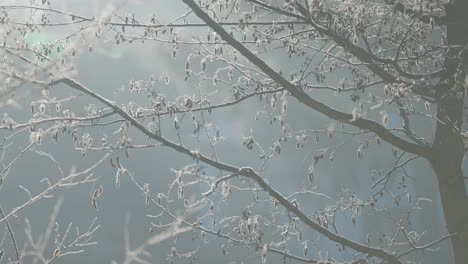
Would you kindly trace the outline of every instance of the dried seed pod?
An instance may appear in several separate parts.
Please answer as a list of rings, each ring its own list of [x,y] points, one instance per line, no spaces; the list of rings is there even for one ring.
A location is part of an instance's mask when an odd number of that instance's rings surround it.
[[[425,109],[428,113],[430,110],[430,104],[427,100],[424,105],[425,105]]]
[[[98,209],[97,204],[97,199],[102,195],[103,191],[103,186],[101,185],[100,184],[99,188],[98,188],[94,191],[92,195],[92,199],[91,203],[94,209],[95,207],[96,211]]]
[[[389,118],[387,112],[383,111],[380,111],[380,113],[382,120],[382,124],[386,127],[388,126]]]
[[[157,198],[157,203],[160,207],[161,205],[161,201],[163,197],[163,194],[162,193],[158,193]]]
[[[178,116],[175,116],[174,121],[174,128],[178,130],[180,127],[179,121],[177,117]]]
[[[206,58],[203,58],[200,62],[200,67],[202,72],[205,72],[207,67]]]
[[[264,244],[262,250],[261,256],[262,262],[262,264],[266,264],[267,262],[267,261],[268,245],[266,244]]]
[[[356,154],[357,152],[357,155],[358,159],[361,160],[362,158],[362,147],[358,147],[357,150]]]
[[[39,110],[43,115],[45,113],[46,107],[44,103],[41,103],[39,106]]]
[[[215,203],[211,202],[209,208],[209,212],[210,214],[214,214],[214,204]]]

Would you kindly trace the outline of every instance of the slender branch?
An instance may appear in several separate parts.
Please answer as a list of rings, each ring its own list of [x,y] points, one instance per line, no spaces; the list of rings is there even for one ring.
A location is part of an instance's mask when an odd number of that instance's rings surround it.
[[[0,190],[3,185],[3,182],[7,176],[10,169],[24,154],[26,152],[30,150],[30,148],[35,144],[31,143],[25,148],[26,149],[21,150],[19,154],[0,172]]]
[[[13,215],[17,214],[18,212],[31,205],[43,198],[48,197],[49,193],[60,187],[65,186],[71,186],[83,183],[95,181],[91,178],[92,174],[91,171],[92,171],[106,160],[109,156],[109,154],[106,154],[99,160],[91,166],[84,170],[79,172],[73,173],[65,177],[60,178],[57,182],[51,185],[47,188],[35,196],[30,198],[30,199],[21,205],[14,208],[7,214],[0,219],[0,223],[6,221]],[[87,174],[91,174],[82,180],[74,181],[73,180],[80,176],[84,175]]]
[[[313,264],[317,263],[321,263],[322,262],[313,259],[309,259],[300,257],[295,255],[290,254],[285,251],[274,248],[268,248],[268,251],[271,252],[282,255],[283,256],[289,259],[305,263],[313,263]]]
[[[433,246],[455,235],[456,234],[447,234],[436,240],[425,245],[421,246],[416,246],[400,254],[399,254],[397,258],[400,258],[406,255],[411,253],[416,250],[423,250]]]
[[[373,53],[370,45],[366,37],[361,37],[367,49],[369,55],[374,61],[388,65],[391,65],[396,71],[400,75],[406,78],[410,79],[419,80],[425,78],[431,79],[443,76],[446,70],[442,69],[426,74],[414,74],[406,72],[402,69],[398,63],[398,55],[402,46],[404,42],[403,39],[397,49],[397,54],[394,59],[383,58],[379,57]],[[408,29],[407,34],[410,32],[411,24]],[[403,37],[406,38],[406,35]]]
[[[409,158],[405,161],[400,164],[398,164],[398,163],[404,155],[406,153],[402,153],[396,160],[393,167],[385,173],[386,174],[379,179],[373,184],[372,183],[371,188],[375,188],[378,185],[383,181],[387,179],[394,171],[405,166],[410,162],[413,160],[418,158],[418,156],[414,156]]]
[[[14,234],[12,229],[10,225],[8,220],[5,221],[5,222],[12,241],[13,247],[14,247],[17,261],[18,264],[22,263],[21,262],[21,257],[19,251]],[[3,218],[5,218],[5,214],[1,206],[0,207],[0,216]]]

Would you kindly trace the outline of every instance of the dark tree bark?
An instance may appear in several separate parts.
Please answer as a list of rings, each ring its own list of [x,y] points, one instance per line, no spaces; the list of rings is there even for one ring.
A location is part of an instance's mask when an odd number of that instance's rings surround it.
[[[447,27],[447,40],[450,47],[445,63],[445,68],[447,72],[445,79],[441,81],[438,88],[437,108],[437,122],[433,146],[433,151],[431,162],[434,171],[438,180],[440,196],[447,228],[449,233],[453,235],[451,241],[456,264],[468,263],[468,202],[462,167],[462,162],[465,151],[463,141],[460,132],[463,121],[463,107],[465,86],[464,82],[466,75],[463,70],[463,63],[461,58],[463,46],[468,44],[468,0],[455,0],[446,5]]]

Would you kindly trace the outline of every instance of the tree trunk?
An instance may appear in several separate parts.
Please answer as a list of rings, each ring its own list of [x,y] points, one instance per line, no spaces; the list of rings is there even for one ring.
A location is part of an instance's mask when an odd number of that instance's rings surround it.
[[[439,123],[437,126],[433,149],[434,153],[431,162],[433,168],[438,180],[440,196],[447,228],[450,234],[456,234],[451,238],[455,264],[466,264],[468,261],[468,202],[464,180],[461,165],[464,153],[463,141],[460,136],[460,133],[455,130],[453,126],[448,125],[443,125]],[[451,96],[447,96],[439,101],[437,118],[443,122],[454,125],[449,119],[456,118],[455,120],[460,120],[463,107],[463,100]]]
[[[456,0],[446,4],[447,28],[447,41],[450,47],[444,65],[447,73],[437,88],[439,96],[437,100],[437,122],[432,153],[431,164],[438,180],[440,196],[448,233],[455,234],[451,238],[453,253],[456,264],[463,264],[468,263],[468,201],[465,183],[462,170],[462,162],[465,151],[463,139],[460,134],[463,121],[464,101],[464,80],[466,75],[462,70],[461,60],[459,55],[463,46],[468,44],[468,0]]]

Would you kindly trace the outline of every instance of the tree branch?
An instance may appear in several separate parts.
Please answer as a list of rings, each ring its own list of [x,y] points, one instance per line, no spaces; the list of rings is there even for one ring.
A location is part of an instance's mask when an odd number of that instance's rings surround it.
[[[396,60],[384,59],[378,57],[366,50],[352,43],[345,38],[334,32],[317,24],[310,13],[298,2],[295,3],[299,11],[304,15],[308,15],[308,21],[318,32],[331,38],[337,44],[362,62],[364,62],[366,67],[382,79],[385,83],[400,83],[403,81],[387,71],[376,63],[381,63],[393,66],[397,73],[406,78],[412,79],[431,78],[438,77],[443,74],[444,71],[439,71],[422,76],[412,74],[404,72],[398,64]],[[414,85],[412,91],[421,96],[426,97],[434,97],[434,89],[426,89],[429,87],[424,87],[420,85]],[[258,0],[250,0],[254,2]]]
[[[430,24],[432,20],[434,24],[440,25],[447,24],[448,20],[446,16],[440,16],[429,14],[428,12],[424,12],[420,10],[416,10],[414,9],[408,8],[398,0],[385,0],[386,4],[393,5],[393,10],[417,19],[424,23]]]
[[[21,9],[30,9],[36,11],[50,12],[70,17],[73,17],[74,21],[70,22],[52,23],[36,23],[29,21],[26,23],[16,22],[15,25],[28,25],[30,26],[35,25],[43,27],[53,27],[79,24],[85,22],[92,22],[95,20],[91,17],[86,17],[81,15],[77,15],[56,9],[36,6],[10,5],[5,6],[0,4],[0,8]],[[109,25],[117,27],[140,28],[176,28],[199,27],[206,27],[207,25],[203,23],[172,23],[166,24],[138,23],[110,22]],[[276,11],[288,16],[297,18],[299,21],[279,21],[275,22],[271,21],[243,21],[244,25],[249,26],[249,25],[253,26],[278,25],[287,25],[296,24],[294,25],[309,24],[302,16],[279,9]],[[238,26],[240,22],[218,22],[224,26]]]
[[[247,0],[265,9],[269,10],[291,17],[293,17],[302,21],[306,21],[307,19],[306,17],[293,13],[289,12],[277,7],[274,7],[265,3],[261,1],[255,0]]]
[[[8,232],[9,232],[12,244],[15,250],[15,253],[17,261],[16,263],[20,264],[21,262],[21,258],[15,237],[14,233],[8,220],[9,219],[5,219],[5,221],[7,228]],[[0,216],[2,219],[5,218],[5,214],[1,206],[0,207]]]
[[[288,91],[299,101],[309,107],[323,114],[332,119],[353,125],[358,128],[371,131],[382,139],[406,152],[409,152],[424,157],[429,157],[430,148],[409,142],[396,136],[381,125],[374,121],[360,118],[354,119],[352,115],[347,113],[342,112],[328,106],[312,98],[299,88],[288,81],[259,58],[255,55],[243,45],[231,36],[218,24],[212,19],[192,0],[183,0],[195,13],[199,17],[206,23],[230,45],[243,55],[252,63],[260,69],[272,79]],[[364,58],[363,60],[368,61],[369,59],[367,52],[360,48],[354,45],[349,45],[349,42],[335,35],[335,42],[346,49]],[[368,67],[382,74],[384,78],[388,79],[395,78],[375,64],[369,64]],[[317,26],[319,30],[323,30],[330,34],[327,30]]]
[[[405,109],[404,108],[403,104],[400,99],[396,98],[395,98],[394,102],[398,105],[399,111],[403,121],[403,129],[405,134],[408,138],[421,145],[430,146],[429,142],[428,142],[422,138],[419,137],[411,130],[409,117]]]
[[[113,102],[92,91],[77,81],[67,78],[63,78],[52,83],[49,85],[55,85],[59,83],[63,83],[77,90],[87,94],[111,108],[118,114],[127,120],[136,128],[147,136],[178,152],[185,154],[204,163],[219,169],[253,179],[261,187],[286,208],[294,213],[302,221],[311,228],[335,242],[343,245],[359,252],[378,257],[386,260],[390,263],[400,263],[393,255],[381,249],[366,246],[335,234],[327,229],[316,223],[297,207],[295,206],[271,186],[258,174],[252,168],[238,168],[229,164],[219,162],[209,158],[197,151],[191,150],[180,144],[171,141],[157,134],[153,133]]]

